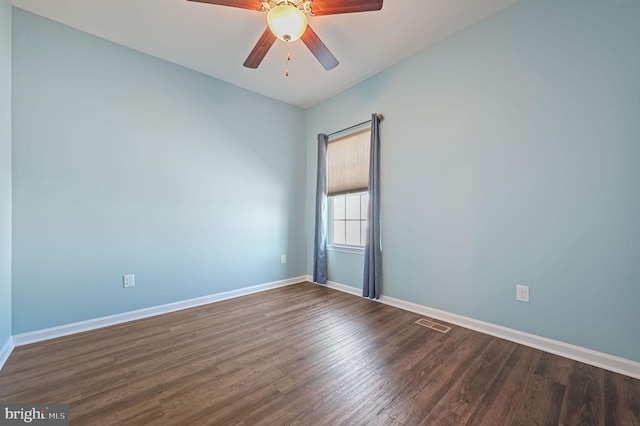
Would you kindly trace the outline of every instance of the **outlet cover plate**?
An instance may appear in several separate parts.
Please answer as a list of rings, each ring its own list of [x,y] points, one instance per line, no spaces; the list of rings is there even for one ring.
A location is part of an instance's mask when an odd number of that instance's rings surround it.
[[[123,277],[123,286],[124,288],[135,287],[135,275],[133,274],[125,274]]]
[[[516,300],[519,301],[529,303],[529,286],[521,285],[516,285]]]

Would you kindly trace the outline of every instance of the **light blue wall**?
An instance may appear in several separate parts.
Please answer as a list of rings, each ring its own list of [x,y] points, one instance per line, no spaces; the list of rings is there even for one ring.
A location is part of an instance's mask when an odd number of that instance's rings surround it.
[[[514,6],[312,108],[307,114],[307,173],[308,273],[311,268],[316,133],[333,131],[364,120],[374,111],[386,115],[382,127],[383,294],[604,352],[640,361],[640,308],[640,71],[640,1],[524,0]],[[332,262],[328,279],[360,287],[362,259],[348,254],[332,253],[341,260]],[[515,284],[525,284],[531,287],[531,304],[515,302]]]
[[[0,0],[0,350],[4,345],[11,334],[11,20],[12,12],[10,2],[6,0]]]
[[[13,25],[13,328],[15,334],[284,279],[305,274],[304,207],[305,111],[38,17],[14,8]],[[136,273],[136,288],[123,289],[121,277],[126,273]],[[281,265],[279,255],[287,253],[289,263]]]

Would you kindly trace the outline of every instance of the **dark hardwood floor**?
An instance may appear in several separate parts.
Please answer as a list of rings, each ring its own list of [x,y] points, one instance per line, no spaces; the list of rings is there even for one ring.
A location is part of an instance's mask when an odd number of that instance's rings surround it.
[[[16,348],[0,373],[0,402],[70,402],[71,425],[237,425],[336,425],[341,424],[364,425],[640,425],[640,381],[456,326],[446,335],[413,323],[421,316],[312,284],[304,283],[253,295]]]

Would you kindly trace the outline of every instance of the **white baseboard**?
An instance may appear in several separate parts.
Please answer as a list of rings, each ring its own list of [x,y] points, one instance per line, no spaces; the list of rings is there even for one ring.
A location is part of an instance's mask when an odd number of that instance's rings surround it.
[[[567,358],[635,378],[640,380],[640,363],[635,361],[555,340],[467,317],[383,295],[379,302],[402,309],[480,332],[507,340]],[[361,289],[334,282],[328,281],[327,287],[351,294],[361,296]],[[312,277],[306,276],[307,281],[312,281]]]
[[[341,291],[347,293],[362,297],[362,289],[357,288],[349,286],[339,283],[331,281],[327,281],[327,287]],[[311,278],[309,278],[309,281],[311,281]]]
[[[5,343],[0,349],[0,371],[4,365],[9,357],[14,348],[14,344],[13,339],[10,335],[9,338]]]
[[[13,337],[13,345],[20,346],[69,335],[136,320],[164,314],[225,300],[294,284],[306,281],[306,275],[230,291],[146,308],[64,325],[15,335]]]

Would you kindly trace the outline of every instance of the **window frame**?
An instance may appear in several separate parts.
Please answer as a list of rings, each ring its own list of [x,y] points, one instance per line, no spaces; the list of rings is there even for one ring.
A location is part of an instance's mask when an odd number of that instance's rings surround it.
[[[361,192],[342,194],[327,197],[328,211],[328,235],[327,250],[347,253],[364,255],[365,245],[354,245],[335,243],[333,242],[334,220],[334,207],[333,203],[335,197],[344,197],[346,203],[346,197],[351,196],[369,194],[369,191],[361,191]],[[367,230],[368,228],[368,218],[363,219],[352,219],[352,221],[356,221],[360,223],[365,222],[367,223]],[[360,212],[360,216],[362,217],[362,212]],[[345,218],[345,223],[348,221]],[[360,206],[362,203],[360,200]]]

